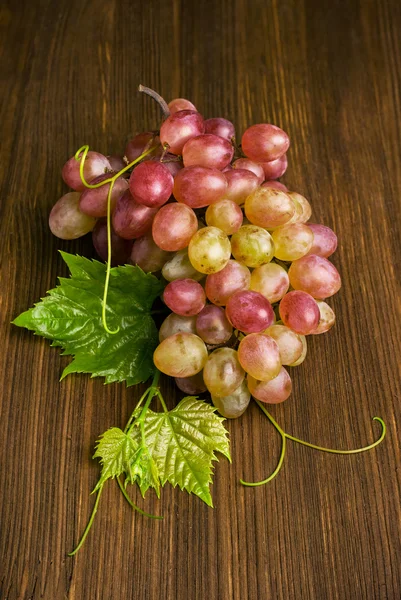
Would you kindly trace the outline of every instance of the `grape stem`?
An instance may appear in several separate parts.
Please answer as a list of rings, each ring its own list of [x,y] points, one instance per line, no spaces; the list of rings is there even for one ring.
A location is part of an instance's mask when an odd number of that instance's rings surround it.
[[[156,149],[157,145],[146,148],[141,155],[113,176],[102,181],[96,184],[91,184],[86,181],[84,174],[84,165],[89,149],[89,145],[84,145],[75,152],[75,159],[80,162],[80,178],[85,187],[91,189],[95,189],[110,183],[107,199],[107,243],[108,251],[106,273],[105,283],[102,304],[102,321],[105,331],[110,334],[116,334],[120,330],[119,325],[116,330],[111,330],[107,324],[107,319],[106,315],[108,290],[111,271],[111,258],[112,254],[111,241],[111,200],[112,190],[115,182],[119,177],[144,158]]]
[[[270,476],[263,480],[255,482],[248,482],[240,479],[240,483],[245,486],[254,487],[266,484],[274,478],[279,472],[283,464],[286,450],[286,441],[287,439],[305,446],[321,451],[329,453],[346,455],[359,453],[367,451],[379,445],[384,439],[386,435],[386,426],[383,420],[379,417],[374,417],[373,420],[379,422],[382,428],[381,436],[376,441],[369,445],[361,448],[347,450],[331,449],[315,445],[300,439],[289,434],[284,431],[266,409],[261,402],[255,400],[261,410],[265,414],[276,429],[280,436],[282,441],[281,451],[279,461],[276,468]]]
[[[148,95],[154,99],[159,105],[162,110],[163,114],[165,118],[169,117],[170,113],[169,107],[168,106],[166,102],[157,92],[152,89],[147,87],[140,84],[138,88],[139,92],[142,92]]]

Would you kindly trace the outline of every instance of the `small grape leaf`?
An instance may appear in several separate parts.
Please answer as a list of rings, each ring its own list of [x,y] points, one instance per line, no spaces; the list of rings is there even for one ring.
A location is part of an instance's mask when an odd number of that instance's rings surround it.
[[[61,346],[64,350],[63,355],[73,355],[74,359],[64,370],[62,377],[74,372],[90,373],[92,377],[99,376],[105,377],[106,383],[126,381],[128,386],[147,380],[154,373],[153,352],[158,342],[157,330],[150,314],[150,309],[155,298],[162,292],[163,284],[151,274],[146,274],[137,266],[128,265],[112,268],[110,274],[110,281],[107,302],[107,321],[111,329],[119,328],[118,334],[110,334],[105,331],[102,321],[102,303],[106,270],[106,264],[62,252],[62,256],[71,271],[71,278],[59,278],[60,285],[49,291],[47,296],[29,310],[18,316],[13,322],[17,326],[29,328],[37,334],[52,340],[52,346]]]
[[[131,464],[137,451],[138,445],[134,439],[118,428],[114,427],[106,431],[100,438],[97,443],[95,453],[92,458],[99,458],[102,466],[101,475],[92,493],[101,488],[107,479],[117,477],[123,473],[130,473]]]
[[[209,487],[212,481],[213,461],[218,460],[214,452],[219,452],[224,455],[230,460],[228,433],[223,424],[224,419],[215,413],[215,408],[205,402],[193,397],[185,397],[175,408],[168,412],[162,412],[158,413],[148,410],[144,421],[144,426],[147,448],[157,467],[161,485],[168,482],[198,496],[209,506],[213,506]],[[143,476],[137,478],[143,496],[149,487],[155,487],[151,479]],[[139,446],[141,437],[138,428],[134,427],[131,433],[135,441]]]
[[[154,460],[147,449],[142,446],[137,453],[139,455],[134,460],[130,468],[130,473],[127,473],[127,477],[124,484],[137,482],[143,497],[146,491],[150,487],[154,487],[157,497],[160,498],[160,477],[156,462]]]

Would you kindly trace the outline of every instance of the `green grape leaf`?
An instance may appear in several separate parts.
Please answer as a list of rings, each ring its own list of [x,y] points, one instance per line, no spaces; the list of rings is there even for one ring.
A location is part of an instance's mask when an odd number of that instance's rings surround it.
[[[17,326],[29,328],[37,334],[52,340],[52,346],[61,346],[64,350],[63,354],[74,356],[73,361],[65,368],[62,377],[74,372],[90,373],[92,377],[104,376],[106,383],[126,381],[128,386],[147,380],[154,373],[153,352],[158,342],[157,330],[150,313],[153,301],[162,292],[163,286],[155,276],[145,273],[137,266],[128,265],[111,268],[107,305],[107,321],[110,329],[120,328],[117,334],[110,334],[105,331],[102,321],[102,304],[106,271],[106,264],[62,252],[62,256],[71,271],[71,278],[59,278],[60,284],[31,309],[18,316],[13,322]]]
[[[131,436],[124,433],[121,429],[114,427],[106,431],[100,438],[97,443],[95,453],[92,458],[99,458],[102,466],[101,475],[93,492],[101,488],[107,479],[117,477],[124,472],[129,473],[131,468],[131,464],[137,451],[138,445],[136,441]]]
[[[147,449],[157,468],[161,486],[167,482],[197,495],[209,506],[213,506],[209,486],[212,482],[213,461],[217,460],[215,452],[223,454],[230,460],[228,433],[223,424],[224,419],[215,413],[215,408],[205,402],[193,397],[186,397],[171,411],[158,413],[148,410],[144,422],[144,427]],[[143,474],[137,479],[143,496],[149,487],[155,487],[150,476]],[[130,431],[136,443],[140,445],[141,435],[136,426]]]

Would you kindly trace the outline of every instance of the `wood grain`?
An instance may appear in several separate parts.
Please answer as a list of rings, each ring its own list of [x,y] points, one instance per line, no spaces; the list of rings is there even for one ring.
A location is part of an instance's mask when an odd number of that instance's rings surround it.
[[[0,8],[1,90],[1,284],[0,469],[0,597],[5,600],[219,599],[397,600],[401,597],[400,458],[400,358],[401,354],[400,249],[401,131],[400,127],[401,5],[398,1],[247,0],[147,2],[119,0],[8,2]],[[66,189],[60,177],[61,165],[83,142],[104,153],[120,153],[129,134],[159,125],[157,107],[136,92],[139,82],[157,89],[168,99],[179,96],[190,98],[205,116],[225,116],[235,121],[239,133],[251,124],[266,121],[280,125],[291,135],[290,165],[283,181],[312,200],[314,221],[333,226],[341,242],[333,261],[343,274],[343,288],[333,300],[338,322],[332,332],[311,341],[306,362],[294,372],[294,396],[271,411],[289,433],[330,447],[351,448],[371,442],[379,433],[371,417],[381,415],[389,426],[387,440],[373,452],[354,456],[331,456],[289,443],[285,466],[279,477],[267,487],[243,489],[238,478],[263,478],[275,467],[280,439],[254,404],[240,421],[228,423],[232,441],[233,466],[223,460],[216,467],[213,510],[179,490],[164,489],[160,503],[149,494],[146,509],[166,516],[160,523],[132,514],[113,483],[105,490],[94,527],[82,552],[73,559],[66,557],[83,528],[94,501],[89,495],[99,471],[90,457],[96,437],[111,425],[123,425],[140,391],[75,375],[59,383],[60,373],[69,360],[43,340],[9,325],[11,319],[36,301],[67,271],[57,249],[91,254],[90,240],[65,243],[52,237],[46,225],[50,207]],[[175,392],[166,384],[166,393],[172,404]]]

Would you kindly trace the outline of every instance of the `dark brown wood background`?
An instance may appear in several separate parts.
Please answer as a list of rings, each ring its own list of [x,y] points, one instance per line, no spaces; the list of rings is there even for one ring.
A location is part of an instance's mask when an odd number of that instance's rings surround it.
[[[401,354],[400,251],[401,138],[400,134],[401,6],[399,0],[280,0],[169,1],[36,0],[3,3],[0,13],[2,89],[1,100],[1,358],[0,597],[5,600],[191,599],[400,600],[400,487],[400,358]],[[133,514],[112,482],[105,491],[93,530],[77,558],[67,557],[87,521],[94,499],[89,496],[99,469],[90,458],[96,437],[111,425],[123,426],[140,391],[74,374],[59,384],[58,378],[68,361],[41,339],[9,325],[10,320],[38,300],[66,271],[57,249],[91,254],[90,240],[66,243],[52,237],[46,223],[51,206],[66,190],[59,173],[64,162],[83,142],[106,154],[121,152],[130,133],[159,126],[157,106],[136,92],[139,82],[158,89],[168,100],[181,95],[192,100],[204,115],[230,117],[241,133],[249,124],[267,121],[281,125],[291,136],[290,164],[284,182],[312,200],[314,221],[333,226],[341,241],[334,259],[343,276],[343,288],[332,301],[339,321],[333,331],[310,341],[307,361],[293,373],[293,397],[271,411],[287,432],[330,447],[351,448],[371,443],[379,434],[379,426],[370,420],[377,414],[386,420],[389,436],[377,450],[354,456],[328,455],[289,443],[285,467],[277,479],[265,488],[243,489],[238,478],[264,478],[275,466],[279,451],[278,436],[254,404],[241,420],[228,423],[232,442],[233,466],[223,460],[216,467],[213,510],[178,489],[164,488],[160,503],[151,495],[139,505],[166,516],[160,523]],[[172,403],[172,387],[164,387]]]

